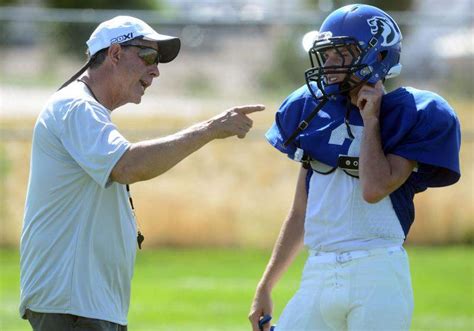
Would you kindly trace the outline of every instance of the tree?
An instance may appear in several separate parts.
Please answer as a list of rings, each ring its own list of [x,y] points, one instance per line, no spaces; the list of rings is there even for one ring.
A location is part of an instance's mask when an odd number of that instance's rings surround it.
[[[83,57],[85,50],[85,42],[98,24],[98,23],[59,22],[51,25],[47,34],[52,38],[51,42],[55,44],[57,48],[60,52],[71,54],[73,56],[79,56]],[[126,9],[135,10],[159,10],[162,6],[159,0],[136,0],[132,1],[124,0],[83,0],[79,1],[63,0],[45,0],[44,4],[50,8],[73,9],[86,9],[91,10],[110,9],[110,10],[117,9],[122,10]]]

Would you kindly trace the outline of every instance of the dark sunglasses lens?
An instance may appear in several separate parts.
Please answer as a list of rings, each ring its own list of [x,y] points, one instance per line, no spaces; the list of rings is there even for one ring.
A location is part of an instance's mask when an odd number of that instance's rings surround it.
[[[151,48],[146,48],[144,49],[140,49],[139,54],[140,58],[142,58],[147,65],[158,64],[159,62],[159,52]]]

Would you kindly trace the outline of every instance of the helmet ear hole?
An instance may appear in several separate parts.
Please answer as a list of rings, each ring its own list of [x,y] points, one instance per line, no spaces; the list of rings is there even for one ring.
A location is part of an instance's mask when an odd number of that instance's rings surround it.
[[[387,50],[383,50],[385,51],[381,51],[380,54],[379,52],[377,58],[378,62],[382,62],[385,58],[387,56],[388,52]]]

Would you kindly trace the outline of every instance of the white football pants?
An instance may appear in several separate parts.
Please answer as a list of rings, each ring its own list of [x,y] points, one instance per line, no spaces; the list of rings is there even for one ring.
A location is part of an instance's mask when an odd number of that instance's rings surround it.
[[[276,331],[324,331],[329,330],[374,331],[409,330],[410,326],[414,302],[407,254],[402,247],[395,247],[338,254],[334,253],[325,253],[318,255],[311,251],[303,271],[301,286],[285,308],[276,326]]]

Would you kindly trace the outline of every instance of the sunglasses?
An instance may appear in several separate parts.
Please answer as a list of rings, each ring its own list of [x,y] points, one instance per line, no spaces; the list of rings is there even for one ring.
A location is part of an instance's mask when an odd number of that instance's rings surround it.
[[[160,56],[159,52],[155,49],[150,47],[140,45],[136,45],[132,44],[124,45],[123,44],[120,46],[125,47],[136,47],[140,49],[138,53],[138,56],[148,65],[158,64],[160,61]]]

